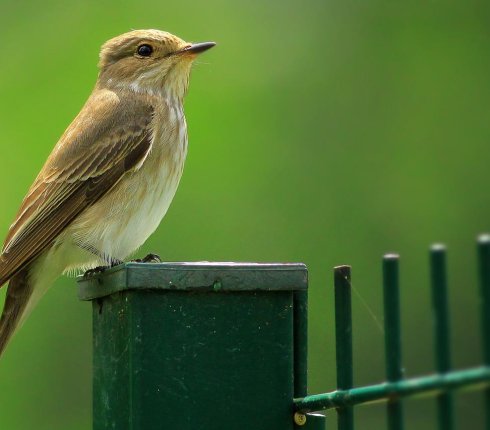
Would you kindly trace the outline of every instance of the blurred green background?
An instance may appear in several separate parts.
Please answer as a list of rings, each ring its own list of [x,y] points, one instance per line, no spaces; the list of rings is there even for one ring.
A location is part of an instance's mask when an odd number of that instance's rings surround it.
[[[99,46],[109,38],[134,28],[160,28],[192,41],[216,40],[219,46],[201,57],[194,69],[186,105],[191,147],[180,188],[162,225],[138,254],[157,252],[166,260],[304,261],[310,269],[310,392],[327,391],[335,387],[332,267],[339,264],[353,264],[354,298],[355,384],[381,382],[384,374],[380,273],[381,254],[390,251],[401,253],[403,353],[408,377],[433,371],[427,248],[432,241],[448,243],[454,364],[458,367],[480,364],[475,247],[476,234],[490,230],[490,198],[488,190],[490,158],[490,8],[488,2],[414,1],[410,2],[352,1],[155,1],[29,1],[0,0],[0,38],[3,48],[0,63],[0,139],[2,162],[0,229],[5,234],[23,196],[61,133],[80,109],[94,85]],[[0,429],[89,429],[91,420],[91,305],[77,301],[75,280],[62,277],[34,312],[0,361]],[[458,422],[465,428],[481,428],[481,394],[464,392],[457,399]],[[408,400],[408,428],[431,429],[434,406],[432,400]],[[360,429],[385,429],[384,406],[357,408]],[[330,429],[335,421],[335,413],[328,413]]]

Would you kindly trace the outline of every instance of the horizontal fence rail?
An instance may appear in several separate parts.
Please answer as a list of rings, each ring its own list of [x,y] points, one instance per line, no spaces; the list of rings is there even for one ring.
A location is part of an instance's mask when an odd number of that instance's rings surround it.
[[[360,387],[353,387],[353,371],[351,299],[351,270],[349,266],[338,266],[334,270],[337,378],[337,390],[325,393],[305,396],[294,400],[294,408],[296,415],[316,411],[337,409],[339,430],[354,430],[353,406],[377,402],[387,402],[387,430],[402,430],[404,426],[403,404],[402,399],[415,396],[435,396],[437,403],[437,429],[442,430],[454,430],[453,392],[458,389],[479,389],[484,391],[486,420],[486,430],[490,430],[490,235],[483,235],[478,238],[478,261],[480,284],[480,305],[483,351],[483,365],[479,367],[453,370],[451,365],[450,342],[450,324],[447,289],[446,250],[444,245],[432,245],[429,255],[431,295],[434,321],[434,346],[435,374],[412,378],[403,378],[399,292],[399,257],[395,254],[386,254],[383,259],[383,283],[386,382]]]
[[[490,367],[481,367],[450,372],[443,375],[434,374],[424,377],[412,378],[397,382],[378,384],[346,390],[339,390],[328,393],[307,396],[295,401],[296,410],[305,412],[331,409],[370,403],[378,401],[395,401],[401,398],[426,394],[435,395],[455,389],[462,388],[476,388],[481,387],[483,383],[490,384]]]

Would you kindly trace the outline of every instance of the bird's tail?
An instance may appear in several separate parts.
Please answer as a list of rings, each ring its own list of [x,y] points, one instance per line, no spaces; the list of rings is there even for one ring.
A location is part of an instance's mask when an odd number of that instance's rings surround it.
[[[0,357],[15,332],[20,326],[27,315],[28,305],[33,293],[32,285],[29,281],[29,269],[23,269],[13,277],[10,280],[8,287],[4,306],[2,314],[0,318]]]
[[[22,325],[38,302],[61,273],[62,273],[65,266],[64,260],[58,258],[50,252],[41,255],[10,279],[6,294],[5,302],[3,312],[0,318],[0,357],[15,333]]]

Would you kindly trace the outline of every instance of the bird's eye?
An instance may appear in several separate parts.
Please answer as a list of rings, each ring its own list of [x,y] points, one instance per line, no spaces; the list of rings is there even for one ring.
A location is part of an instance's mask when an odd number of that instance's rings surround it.
[[[137,53],[138,55],[144,57],[148,57],[152,55],[153,49],[150,45],[146,44],[141,44],[137,49]]]

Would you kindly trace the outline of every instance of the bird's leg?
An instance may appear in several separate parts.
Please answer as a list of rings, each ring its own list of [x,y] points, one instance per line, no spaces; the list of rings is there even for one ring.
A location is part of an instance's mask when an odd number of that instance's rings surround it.
[[[162,261],[159,255],[151,253],[140,259],[136,259],[130,261],[132,262],[153,263],[161,263]]]

